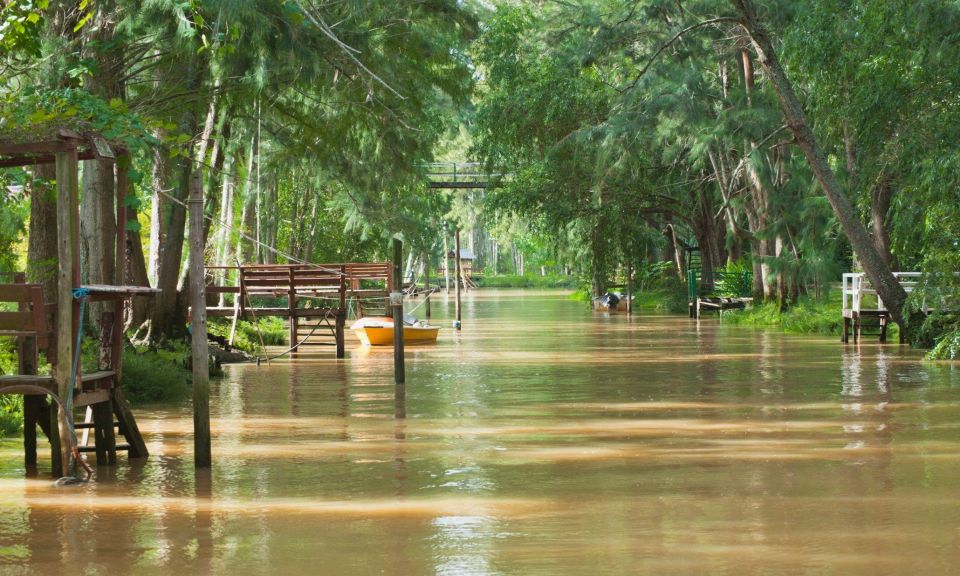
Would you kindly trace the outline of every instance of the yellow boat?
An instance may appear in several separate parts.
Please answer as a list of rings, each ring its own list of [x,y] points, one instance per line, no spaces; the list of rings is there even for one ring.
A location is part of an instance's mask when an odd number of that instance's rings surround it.
[[[394,323],[392,318],[386,317],[372,317],[358,320],[351,327],[363,344],[367,346],[392,346],[394,335]],[[404,325],[403,330],[404,343],[436,343],[440,327],[425,325]]]

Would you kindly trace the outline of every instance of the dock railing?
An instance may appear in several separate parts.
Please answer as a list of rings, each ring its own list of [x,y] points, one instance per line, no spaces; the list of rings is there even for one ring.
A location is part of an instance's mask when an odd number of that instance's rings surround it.
[[[867,312],[874,313],[880,313],[887,312],[887,308],[864,272],[854,272],[842,274],[842,309],[844,317],[849,317]],[[918,287],[922,272],[893,272],[895,277],[908,295]],[[925,312],[929,310],[925,298],[920,307]],[[875,305],[871,306],[875,301]]]

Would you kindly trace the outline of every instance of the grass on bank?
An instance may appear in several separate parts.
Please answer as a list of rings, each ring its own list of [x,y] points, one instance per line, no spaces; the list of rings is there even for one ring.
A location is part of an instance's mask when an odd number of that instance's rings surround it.
[[[143,346],[127,344],[124,351],[121,383],[126,397],[134,406],[157,403],[166,403],[182,401],[190,395],[192,383],[190,361],[191,351],[189,341],[168,341],[156,346]],[[22,396],[2,394],[0,398],[0,437],[19,434],[22,430]],[[237,328],[235,348],[253,354],[261,352],[258,327],[254,322],[240,321]],[[264,318],[259,321],[259,332],[266,346],[286,344],[286,335],[283,322],[280,318]],[[0,344],[0,373],[11,374],[17,371],[17,358],[14,340],[5,337]],[[98,346],[93,336],[87,336],[83,342],[83,354],[81,359],[85,371],[95,370],[98,363]],[[219,318],[211,318],[208,325],[210,334],[229,337],[230,321]],[[41,373],[49,373],[50,368],[41,354]]]
[[[527,274],[525,275],[505,275],[485,276],[477,281],[478,287],[485,288],[538,288],[545,289],[549,288],[568,289],[573,289],[578,287],[579,283],[576,277],[563,275],[549,274],[545,276]]]

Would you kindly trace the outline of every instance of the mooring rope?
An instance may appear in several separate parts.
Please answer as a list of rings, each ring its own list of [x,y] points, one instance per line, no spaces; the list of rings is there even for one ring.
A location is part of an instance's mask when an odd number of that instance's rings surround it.
[[[279,354],[263,358],[257,356],[257,363],[259,366],[262,360],[269,361],[286,355],[296,350],[310,338],[322,324],[330,318],[329,311],[328,309],[324,314],[323,318],[319,321],[305,337],[294,345]],[[297,321],[294,317],[291,321]]]
[[[80,302],[78,329],[76,334],[74,355],[72,361],[71,374],[66,396],[62,403],[65,414],[66,426],[69,433],[70,455],[68,462],[68,475],[57,480],[57,485],[66,485],[87,482],[92,474],[92,470],[80,454],[75,427],[73,408],[73,399],[78,377],[80,361],[82,354],[82,338],[87,300],[90,293],[89,289],[83,287],[73,288],[72,297]],[[77,474],[77,467],[78,463],[86,472],[86,478],[80,478]]]

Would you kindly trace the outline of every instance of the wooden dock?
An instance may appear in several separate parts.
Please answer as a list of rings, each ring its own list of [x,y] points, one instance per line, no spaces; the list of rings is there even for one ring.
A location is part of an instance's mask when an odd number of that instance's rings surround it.
[[[842,343],[850,343],[851,335],[855,344],[861,340],[865,328],[876,328],[880,343],[885,343],[891,316],[877,292],[863,272],[844,273],[842,277],[842,318],[843,324]],[[918,285],[921,272],[894,272],[894,276],[909,295]],[[899,341],[904,344],[904,335],[901,331]],[[924,303],[924,312],[928,311]]]
[[[212,317],[226,317],[256,320],[261,317],[280,317],[288,320],[290,345],[335,347],[337,359],[345,356],[345,325],[350,303],[356,304],[358,315],[384,315],[386,299],[393,279],[393,271],[389,262],[371,263],[297,264],[246,264],[237,266],[207,267],[207,272],[218,271],[220,276],[235,279],[232,285],[207,285],[207,293],[213,295],[228,294],[233,296],[233,306],[207,305],[207,314]]]

